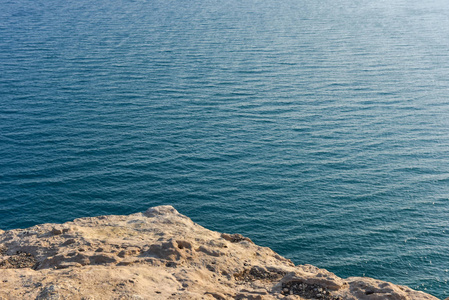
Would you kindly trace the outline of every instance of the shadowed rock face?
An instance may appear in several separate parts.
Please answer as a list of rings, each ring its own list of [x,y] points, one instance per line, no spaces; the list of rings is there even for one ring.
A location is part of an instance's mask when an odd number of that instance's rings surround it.
[[[340,278],[326,270],[309,265],[296,266],[289,260],[280,256],[268,248],[255,245],[250,239],[237,234],[223,234],[205,229],[179,213],[171,206],[160,206],[149,209],[145,212],[124,216],[102,216],[91,218],[82,218],[63,224],[44,224],[25,229],[0,231],[0,299],[197,299],[313,299],[332,300],[355,299],[378,300],[384,299],[399,300],[415,300],[438,299],[427,294],[402,286],[369,278]]]

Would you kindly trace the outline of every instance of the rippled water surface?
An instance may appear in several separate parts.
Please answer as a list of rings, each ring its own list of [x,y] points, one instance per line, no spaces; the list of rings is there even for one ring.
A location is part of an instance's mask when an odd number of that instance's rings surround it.
[[[449,296],[449,218],[449,7],[445,1],[324,0],[246,1],[150,0],[122,1],[1,0],[0,17],[0,229],[23,227],[45,222],[64,222],[77,217],[104,214],[130,214],[155,205],[170,204],[209,229],[246,234],[259,244],[269,247],[298,263],[310,263],[330,270],[341,276],[369,276],[411,286],[442,298]]]

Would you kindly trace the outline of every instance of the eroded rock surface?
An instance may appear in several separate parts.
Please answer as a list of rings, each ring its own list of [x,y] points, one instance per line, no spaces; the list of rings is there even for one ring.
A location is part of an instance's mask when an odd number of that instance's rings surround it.
[[[25,229],[0,231],[0,299],[168,299],[313,299],[332,300],[355,299],[378,300],[382,299],[403,300],[436,300],[433,296],[402,286],[369,278],[353,278],[343,279],[328,271],[309,265],[296,266],[289,260],[280,256],[268,248],[255,245],[250,239],[238,234],[223,234],[208,230],[180,214],[172,206],[160,206],[149,209],[145,212],[124,216],[102,216],[91,218],[82,218],[63,224],[44,224]]]

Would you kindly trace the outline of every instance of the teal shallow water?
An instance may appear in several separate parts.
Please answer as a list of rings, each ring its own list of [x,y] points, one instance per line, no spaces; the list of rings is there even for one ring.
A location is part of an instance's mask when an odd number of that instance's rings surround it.
[[[310,263],[330,270],[341,276],[369,276],[411,286],[442,298],[449,296],[448,214],[449,186],[449,7],[442,1],[319,1],[143,1],[58,1],[4,0],[0,14],[0,228],[8,229],[48,222],[64,222],[77,217],[104,214],[126,214],[144,210],[150,206],[170,204],[199,223],[213,230],[241,233],[299,263]]]

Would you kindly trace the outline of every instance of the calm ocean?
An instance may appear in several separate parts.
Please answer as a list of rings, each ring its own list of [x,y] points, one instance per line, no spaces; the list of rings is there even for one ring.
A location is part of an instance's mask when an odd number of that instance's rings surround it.
[[[242,0],[107,0],[91,1],[39,0],[0,0],[0,229],[22,228],[45,222],[64,222],[78,217],[139,212],[156,205],[170,204],[208,229],[247,235],[260,245],[267,246],[299,264],[310,263],[343,276],[368,276],[410,286],[442,298],[449,296],[449,7],[444,0],[320,0]]]

